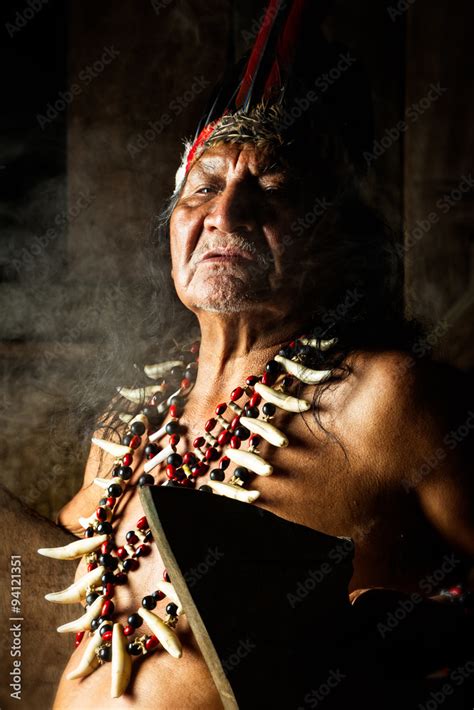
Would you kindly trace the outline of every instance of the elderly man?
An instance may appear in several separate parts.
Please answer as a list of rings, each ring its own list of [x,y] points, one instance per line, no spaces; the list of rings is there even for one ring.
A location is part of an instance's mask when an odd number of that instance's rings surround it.
[[[233,106],[216,104],[186,154],[168,214],[172,280],[179,300],[199,325],[200,347],[192,346],[174,357],[181,365],[146,370],[151,377],[165,375],[154,386],[149,379],[140,408],[122,415],[121,443],[114,449],[97,431],[81,490],[60,512],[59,524],[85,539],[88,552],[78,567],[77,580],[100,571],[86,587],[89,622],[78,626],[77,647],[63,675],[54,708],[221,708],[223,702],[185,614],[181,615],[158,548],[145,560],[150,537],[136,487],[152,483],[198,489],[200,496],[221,494],[261,508],[307,528],[355,541],[354,573],[348,590],[354,606],[365,606],[370,630],[389,637],[392,624],[409,605],[430,608],[425,618],[436,625],[438,605],[443,629],[447,629],[443,603],[463,594],[457,587],[443,596],[439,591],[464,579],[465,563],[474,553],[474,499],[462,444],[451,445],[464,413],[451,415],[442,383],[429,366],[414,361],[407,352],[410,337],[387,281],[386,236],[378,220],[357,195],[351,161],[334,147],[340,138],[328,140],[333,113],[321,125],[319,116],[287,136],[284,103],[274,101],[276,81],[288,90],[282,57],[276,74],[273,62],[286,28],[294,28],[302,3],[272,3],[247,69],[230,92]],[[444,647],[429,669],[420,663],[420,674],[444,670],[456,655]],[[406,637],[415,643],[421,634],[418,615],[405,613]],[[302,687],[300,706],[317,707],[318,689]],[[113,482],[97,453],[101,448],[114,455]],[[97,486],[90,485],[97,476],[104,478],[107,492],[98,504]],[[141,666],[132,672],[130,657],[143,656]],[[97,665],[112,665],[112,697],[110,701],[111,675]],[[178,375],[178,395],[169,396]],[[134,402],[137,390],[122,390]],[[170,653],[154,651],[159,641]],[[409,672],[399,658],[398,673]]]

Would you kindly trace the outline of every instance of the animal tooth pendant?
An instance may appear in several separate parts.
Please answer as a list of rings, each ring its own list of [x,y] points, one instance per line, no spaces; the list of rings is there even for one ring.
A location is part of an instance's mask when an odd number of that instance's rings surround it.
[[[132,453],[132,448],[128,446],[105,440],[93,437],[91,441],[106,452],[110,454],[116,458],[120,458],[127,454]]]
[[[124,482],[122,478],[118,477],[114,477],[110,479],[100,478],[98,477],[94,479],[94,484],[103,489],[108,489],[111,484],[117,484],[122,486]]]
[[[172,445],[167,445],[163,450],[158,453],[151,459],[147,461],[144,466],[144,472],[147,473],[157,466],[163,461],[167,459],[174,451]]]
[[[308,411],[311,407],[311,402],[288,395],[282,392],[278,392],[272,388],[260,382],[257,382],[254,388],[256,392],[269,402],[286,411],[293,412],[303,412]]]
[[[144,371],[147,376],[151,379],[158,379],[175,367],[181,367],[185,364],[180,360],[171,360],[159,363],[147,365],[144,366]]]
[[[58,627],[57,630],[60,633],[77,632],[86,630],[90,630],[91,623],[100,613],[104,600],[104,596],[99,596],[88,608],[85,614],[79,618]]]
[[[130,423],[133,417],[133,415],[125,412],[119,413],[119,418],[123,423],[128,424]]]
[[[146,623],[151,631],[158,639],[167,652],[172,656],[179,659],[182,655],[182,646],[175,632],[161,618],[144,608],[139,608],[138,613]]]
[[[38,553],[49,558],[65,560],[73,560],[90,553],[99,548],[101,544],[107,540],[107,535],[105,534],[75,541],[65,546],[50,548],[41,548],[37,550]]]
[[[45,595],[45,599],[50,602],[64,604],[80,602],[86,596],[88,588],[93,586],[99,582],[105,571],[104,566],[100,566],[89,572],[67,588],[61,591],[50,593]]]
[[[127,642],[124,634],[122,625],[119,623],[114,623],[113,627],[112,640],[111,677],[111,697],[114,698],[120,697],[126,690],[130,681],[132,666],[132,660],[126,649]]]
[[[176,604],[177,608],[176,614],[179,616],[183,614],[183,608],[181,603],[173,586],[170,582],[163,581],[159,581],[156,587],[157,590],[163,592],[172,602]]]
[[[69,680],[72,680],[85,677],[89,675],[99,667],[100,663],[96,654],[96,652],[103,642],[98,629],[90,639],[86,647],[80,662],[78,666],[65,677]]]
[[[164,391],[163,390],[161,385],[149,385],[149,386],[133,389],[126,388],[120,387],[117,388],[118,393],[124,398],[136,404],[141,404],[158,392]]]
[[[210,480],[206,483],[216,493],[227,497],[231,499],[246,503],[252,503],[259,498],[260,494],[259,490],[248,490],[236,485]]]
[[[338,338],[327,339],[307,338],[301,338],[301,344],[309,346],[324,352],[328,350],[334,346],[338,342]]]
[[[316,370],[308,368],[299,363],[279,355],[276,355],[274,359],[284,367],[287,373],[292,375],[306,384],[313,385],[323,382],[331,376],[332,372],[331,370]]]
[[[239,449],[233,449],[229,447],[226,449],[225,453],[231,461],[239,466],[243,466],[261,476],[267,476],[271,475],[273,471],[273,467],[258,455],[252,452]]]
[[[240,419],[241,424],[251,431],[253,433],[258,434],[272,445],[279,447],[287,447],[289,443],[287,437],[278,429],[273,425],[268,422],[255,418],[242,416]]]

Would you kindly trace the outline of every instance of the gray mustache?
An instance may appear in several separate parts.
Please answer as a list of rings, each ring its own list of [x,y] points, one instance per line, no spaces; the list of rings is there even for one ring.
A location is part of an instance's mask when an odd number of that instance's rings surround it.
[[[190,262],[192,266],[196,265],[206,252],[215,250],[219,250],[223,248],[228,249],[236,249],[256,258],[257,262],[266,261],[267,257],[265,253],[256,247],[255,243],[239,235],[232,235],[229,239],[225,239],[225,243],[223,239],[208,241],[198,245],[191,258]]]

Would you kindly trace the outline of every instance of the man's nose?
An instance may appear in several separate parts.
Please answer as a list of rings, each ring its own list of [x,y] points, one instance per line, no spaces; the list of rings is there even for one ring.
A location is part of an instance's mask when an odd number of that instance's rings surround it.
[[[251,232],[255,230],[257,219],[257,211],[258,207],[255,203],[255,198],[248,186],[240,184],[227,185],[212,201],[209,212],[204,221],[204,228],[210,231],[216,230],[223,233],[247,232]]]

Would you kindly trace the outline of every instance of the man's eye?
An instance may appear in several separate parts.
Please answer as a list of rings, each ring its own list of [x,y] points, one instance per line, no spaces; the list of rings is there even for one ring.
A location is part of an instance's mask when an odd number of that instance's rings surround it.
[[[209,194],[213,191],[215,191],[215,188],[211,186],[204,186],[200,188],[199,187],[196,191],[196,194]]]

